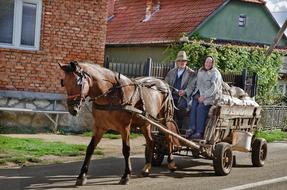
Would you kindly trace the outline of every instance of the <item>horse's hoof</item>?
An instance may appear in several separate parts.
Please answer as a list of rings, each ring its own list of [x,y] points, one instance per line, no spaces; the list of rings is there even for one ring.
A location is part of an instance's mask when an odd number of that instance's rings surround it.
[[[129,178],[127,177],[125,178],[121,178],[120,182],[118,183],[121,185],[125,185],[129,184]]]
[[[173,167],[175,168],[169,168],[170,172],[175,172],[177,169],[177,167]]]
[[[143,171],[141,173],[142,178],[143,177],[147,177],[151,174],[149,172]]]
[[[75,185],[78,186],[82,186],[86,184],[87,182],[87,178],[85,177],[81,177],[83,178],[77,178],[76,183]]]
[[[177,166],[176,166],[174,161],[171,161],[168,165],[168,169],[172,172],[176,171],[177,170]]]
[[[145,165],[141,172],[141,176],[144,177],[148,177],[150,173],[151,169],[151,163],[149,163],[145,164]]]

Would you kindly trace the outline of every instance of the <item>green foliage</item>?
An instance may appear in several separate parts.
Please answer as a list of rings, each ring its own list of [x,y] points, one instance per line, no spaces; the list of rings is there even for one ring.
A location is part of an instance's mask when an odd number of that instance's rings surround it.
[[[266,48],[255,47],[237,46],[228,44],[226,45],[220,45],[216,44],[211,40],[208,42],[194,39],[189,42],[182,44],[173,44],[168,48],[169,56],[170,54],[169,60],[175,60],[177,52],[184,49],[189,57],[189,66],[194,69],[199,69],[203,63],[204,59],[209,55],[213,56],[215,59],[215,63],[218,69],[222,72],[240,72],[244,69],[247,69],[248,73],[256,72],[258,76],[257,91],[257,99],[258,103],[271,104],[278,99],[276,92],[274,88],[276,84],[279,77],[278,73],[280,69],[282,62],[281,56],[282,58],[283,53],[278,51],[274,51],[268,58],[265,55]]]
[[[4,136],[0,136],[0,163],[11,162],[21,165],[27,162],[32,162],[34,163],[41,162],[41,157],[46,155],[63,156],[81,156],[85,155],[86,146],[84,145],[67,144],[60,142],[46,142],[42,140],[38,139],[13,138]],[[94,153],[98,155],[104,154],[98,150]]]
[[[115,132],[107,132],[109,133],[105,133],[103,136],[103,138],[114,139],[120,139],[121,137],[119,133]],[[143,135],[136,133],[131,133],[130,135],[130,139],[134,139],[139,137]],[[84,132],[83,135],[84,136],[90,137],[94,134],[90,131],[86,131],[88,132]]]
[[[259,131],[256,133],[256,137],[261,138],[267,139],[266,140],[267,142],[280,141],[287,140],[287,132],[284,132],[280,130],[274,130],[272,131]]]

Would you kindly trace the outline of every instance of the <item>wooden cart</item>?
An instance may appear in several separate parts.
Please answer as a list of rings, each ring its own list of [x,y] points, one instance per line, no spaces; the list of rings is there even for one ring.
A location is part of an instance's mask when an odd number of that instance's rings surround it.
[[[174,151],[173,154],[182,156],[201,157],[212,159],[215,172],[218,175],[227,175],[230,173],[233,163],[234,158],[232,151],[251,152],[251,159],[253,166],[258,167],[263,166],[267,155],[267,144],[265,139],[256,138],[254,133],[258,130],[260,117],[261,107],[229,105],[221,105],[217,106],[214,106],[210,109],[209,116],[206,126],[203,140],[193,140],[194,145],[185,143],[184,139],[182,140],[182,146],[178,147],[174,147]],[[164,138],[164,133],[156,128],[152,133],[155,144],[152,165],[156,166],[160,166],[167,152],[166,144]],[[181,135],[184,138],[184,129]]]

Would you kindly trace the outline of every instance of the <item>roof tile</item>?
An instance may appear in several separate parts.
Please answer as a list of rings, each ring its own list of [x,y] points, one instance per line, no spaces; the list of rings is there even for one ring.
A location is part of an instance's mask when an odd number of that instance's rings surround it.
[[[107,40],[106,41],[107,44],[124,44],[159,43],[177,40],[181,37],[184,32],[189,32],[193,30],[220,6],[224,3],[224,0],[213,0],[212,2],[209,0],[176,0],[172,1],[168,0],[160,0],[160,10],[153,15],[147,22],[142,22],[145,15],[145,0],[115,0],[114,18],[108,22]]]

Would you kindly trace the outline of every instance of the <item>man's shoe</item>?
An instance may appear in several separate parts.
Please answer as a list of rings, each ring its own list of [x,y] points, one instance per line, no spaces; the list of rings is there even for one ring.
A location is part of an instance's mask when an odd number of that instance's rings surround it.
[[[203,135],[200,133],[196,133],[192,135],[191,138],[192,139],[203,139]]]
[[[192,129],[188,129],[187,131],[186,129],[185,138],[190,139],[191,137],[195,132],[196,131]]]

